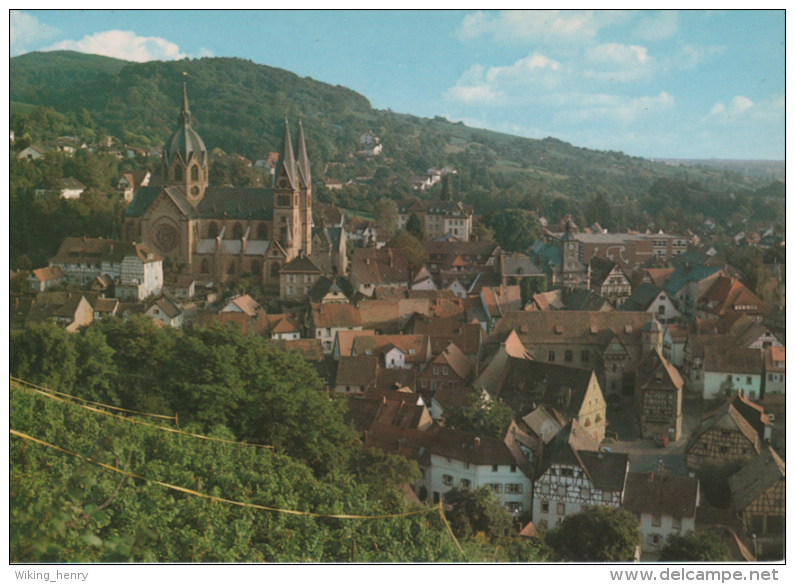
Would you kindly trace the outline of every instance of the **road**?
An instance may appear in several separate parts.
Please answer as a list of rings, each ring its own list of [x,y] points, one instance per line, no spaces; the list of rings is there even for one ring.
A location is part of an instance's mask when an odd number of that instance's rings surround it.
[[[608,431],[618,434],[618,440],[613,442],[607,440],[602,444],[615,452],[629,454],[630,471],[637,472],[659,471],[661,462],[663,469],[677,476],[686,476],[685,457],[684,451],[691,432],[697,426],[702,414],[702,405],[700,400],[686,400],[683,404],[683,413],[682,434],[679,440],[664,447],[658,447],[653,440],[640,438],[640,428],[635,416],[631,398],[624,397],[618,409],[607,408]]]

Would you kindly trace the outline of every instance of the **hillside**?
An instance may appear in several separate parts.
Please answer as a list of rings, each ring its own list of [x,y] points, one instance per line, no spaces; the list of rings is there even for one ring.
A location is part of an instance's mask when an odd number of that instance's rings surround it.
[[[519,203],[524,197],[570,197],[581,201],[597,196],[636,200],[660,177],[699,183],[712,190],[749,193],[770,183],[765,178],[699,166],[669,165],[611,151],[596,151],[577,147],[554,138],[535,140],[470,127],[438,117],[430,119],[373,109],[365,97],[349,89],[303,78],[287,71],[235,58],[210,58],[164,62],[133,63],[70,52],[31,53],[10,59],[10,99],[17,103],[12,110],[12,130],[27,106],[45,106],[67,116],[78,134],[87,126],[92,133],[113,135],[128,145],[161,145],[173,129],[178,110],[183,79],[187,81],[191,109],[199,132],[210,150],[217,148],[255,160],[280,146],[285,114],[291,120],[302,119],[316,179],[325,176],[328,162],[338,163],[326,172],[342,180],[369,177],[379,182],[369,196],[410,194],[409,176],[449,164],[460,171],[455,183],[461,197],[473,197],[483,213],[492,210],[487,198],[494,198],[496,190]],[[379,136],[384,147],[383,155],[368,163],[349,157],[358,149],[357,136],[369,129]]]

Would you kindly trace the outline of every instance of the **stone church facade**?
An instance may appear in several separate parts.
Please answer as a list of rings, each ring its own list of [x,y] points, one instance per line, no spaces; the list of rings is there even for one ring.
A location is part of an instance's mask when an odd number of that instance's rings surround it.
[[[125,241],[147,244],[163,257],[184,265],[196,279],[221,282],[245,276],[254,276],[266,287],[278,286],[281,267],[301,254],[312,255],[312,196],[310,168],[302,127],[299,122],[296,155],[293,149],[289,126],[285,121],[284,145],[272,188],[215,187],[210,185],[208,151],[200,137],[193,128],[186,90],[183,85],[183,96],[176,130],[165,144],[162,159],[162,185],[141,187],[125,212],[123,235]]]

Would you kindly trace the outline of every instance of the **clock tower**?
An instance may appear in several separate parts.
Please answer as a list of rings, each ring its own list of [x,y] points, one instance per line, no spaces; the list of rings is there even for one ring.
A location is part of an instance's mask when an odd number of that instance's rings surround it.
[[[561,267],[562,283],[564,288],[589,288],[589,281],[588,266],[581,261],[580,256],[580,244],[574,236],[575,227],[570,219],[566,223],[565,232],[561,240],[562,249],[561,258],[562,256]]]

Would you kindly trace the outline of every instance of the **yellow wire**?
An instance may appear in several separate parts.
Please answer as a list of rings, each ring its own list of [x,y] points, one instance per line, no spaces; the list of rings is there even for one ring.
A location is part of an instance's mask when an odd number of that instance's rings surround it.
[[[87,400],[78,397],[53,390],[52,389],[36,385],[23,380],[12,377],[10,377],[11,381],[21,385],[39,389],[50,393],[94,405],[128,413],[145,416],[176,420],[178,416],[169,416],[135,411]]]
[[[432,508],[396,514],[372,516],[364,515],[332,514],[325,514],[275,508],[249,503],[245,503],[208,495],[186,488],[146,478],[103,463],[94,461],[90,458],[82,456],[12,429],[9,434],[51,448],[62,453],[83,459],[105,469],[113,471],[131,478],[147,481],[166,488],[218,502],[244,507],[279,513],[316,517],[346,519],[382,519],[402,517],[426,513],[435,512],[437,508]]]
[[[236,445],[251,446],[274,450],[274,446],[239,442],[195,434],[131,419],[87,406],[76,403],[74,405],[92,412],[98,413],[135,424],[143,425],[167,432],[184,435],[196,438]],[[44,391],[25,386],[12,384],[12,387],[34,392],[50,399],[66,403],[66,401],[59,398]]]

